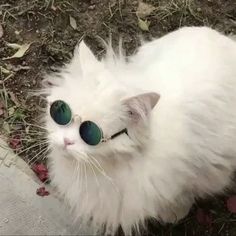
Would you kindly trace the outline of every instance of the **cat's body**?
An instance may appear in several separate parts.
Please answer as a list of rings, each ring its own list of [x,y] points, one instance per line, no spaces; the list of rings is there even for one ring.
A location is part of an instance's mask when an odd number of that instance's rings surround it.
[[[220,192],[230,185],[232,175],[236,165],[236,42],[208,28],[189,27],[181,29],[152,42],[144,44],[128,63],[118,58],[109,57],[102,62],[97,62],[89,50],[82,42],[79,48],[79,53],[68,67],[61,75],[63,82],[50,90],[49,103],[59,99],[66,101],[75,113],[84,120],[88,119],[97,122],[102,128],[105,134],[110,135],[124,128],[128,128],[128,135],[124,134],[111,141],[92,147],[84,143],[79,136],[79,122],[63,127],[57,125],[48,116],[47,125],[52,151],[50,155],[52,182],[73,209],[76,219],[87,222],[92,218],[94,228],[98,229],[106,224],[108,233],[114,233],[120,224],[127,235],[132,228],[143,222],[145,218],[152,217],[164,222],[174,222],[182,218],[187,214],[195,199]],[[146,92],[160,93],[160,99],[148,97],[133,100],[128,98]],[[76,143],[65,148],[62,139],[68,138]]]

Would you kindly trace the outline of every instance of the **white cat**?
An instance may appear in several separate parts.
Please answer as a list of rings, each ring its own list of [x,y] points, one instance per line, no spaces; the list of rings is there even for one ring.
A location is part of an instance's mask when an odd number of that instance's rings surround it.
[[[51,162],[51,174],[52,182],[69,204],[78,222],[91,222],[95,232],[106,225],[106,233],[114,234],[120,224],[127,236],[150,216],[162,222],[175,222],[186,216],[195,199],[221,192],[230,185],[233,172],[236,167],[236,42],[213,30],[205,27],[184,27],[161,38],[144,44],[135,55],[126,60],[122,55],[115,55],[110,47],[107,56],[99,62],[84,42],[80,43],[70,64],[57,75],[52,75],[50,79],[55,86],[48,88],[49,111],[46,120],[51,151],[49,158]],[[67,125],[58,125],[51,111],[53,102],[59,100],[66,102],[73,116]],[[101,128],[106,142],[91,145],[84,138],[85,121],[91,121]],[[96,128],[90,135],[98,135],[100,129]],[[114,138],[108,139],[115,134]]]

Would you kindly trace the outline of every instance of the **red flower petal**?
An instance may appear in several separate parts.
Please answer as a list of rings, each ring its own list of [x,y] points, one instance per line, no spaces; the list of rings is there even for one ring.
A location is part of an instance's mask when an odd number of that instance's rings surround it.
[[[236,195],[229,197],[226,202],[227,208],[231,213],[236,213]]]
[[[209,212],[202,210],[204,209],[199,208],[198,210],[197,208],[196,217],[196,218],[199,224],[209,226],[213,225],[212,224],[212,218],[210,214],[209,213]]]
[[[49,180],[48,171],[47,167],[43,164],[35,164],[31,167],[32,169],[36,174],[41,181],[44,182],[48,181]]]
[[[40,173],[39,175],[38,173],[38,177],[42,182],[46,182],[48,179],[48,173]]]
[[[16,135],[12,136],[9,140],[9,146],[13,149],[15,150],[20,148],[22,144],[20,135]]]
[[[46,190],[45,187],[41,187],[37,189],[36,194],[43,197],[46,196],[48,196],[50,194],[49,191]]]
[[[43,164],[34,164],[32,167],[33,171],[37,174],[41,173],[42,172],[48,172],[48,171],[47,167]]]

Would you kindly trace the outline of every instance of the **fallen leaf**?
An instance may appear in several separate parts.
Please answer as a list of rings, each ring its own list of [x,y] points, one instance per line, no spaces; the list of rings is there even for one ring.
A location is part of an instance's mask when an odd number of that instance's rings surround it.
[[[1,66],[0,65],[0,69],[1,73],[6,74],[10,74],[11,72],[5,68]]]
[[[40,180],[42,182],[47,182],[49,180],[48,171],[47,167],[43,164],[42,163],[40,164],[35,164],[31,167],[34,172],[35,172],[37,176]]]
[[[21,47],[21,45],[14,43],[6,43],[6,44],[9,48],[16,49],[20,49]]]
[[[45,187],[41,187],[37,189],[36,194],[42,197],[47,196],[50,194],[49,191],[46,190]]]
[[[212,225],[212,221],[213,221],[211,216],[210,213],[200,208],[198,208],[196,214],[196,218],[199,224],[207,226],[211,226]]]
[[[9,145],[12,149],[16,150],[20,148],[21,148],[22,144],[20,135],[16,135],[12,136],[9,140]]]
[[[145,31],[149,31],[149,29],[150,21],[145,20],[145,21],[140,18],[138,18],[138,25],[141,30]]]
[[[226,202],[227,208],[231,213],[236,213],[236,195],[229,197]]]
[[[139,3],[136,13],[137,17],[142,18],[144,18],[150,15],[156,8],[150,4],[145,3],[141,1],[139,1]]]
[[[76,20],[72,17],[70,15],[70,24],[73,29],[77,29],[77,25]]]
[[[11,116],[14,114],[15,110],[15,108],[14,107],[10,107],[8,110],[8,115]]]
[[[29,44],[25,44],[21,45],[21,46],[15,54],[9,57],[5,58],[2,59],[6,60],[14,58],[19,58],[23,57],[29,48],[31,44],[32,43],[27,43]]]

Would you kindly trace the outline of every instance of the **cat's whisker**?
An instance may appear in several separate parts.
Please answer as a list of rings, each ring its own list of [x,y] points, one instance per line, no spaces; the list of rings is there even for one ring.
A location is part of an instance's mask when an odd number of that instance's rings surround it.
[[[42,130],[46,130],[47,132],[47,127],[42,126],[31,123],[26,123],[26,125],[36,127],[42,129]]]
[[[78,177],[79,172],[78,167],[79,164],[78,161],[74,161],[75,167],[73,172],[72,179],[73,181],[77,179]]]
[[[79,183],[78,186],[79,184],[79,189],[82,195],[83,189],[83,177],[82,179],[83,175],[82,172],[83,174],[82,169],[82,165],[83,159],[82,161],[78,163],[78,166],[79,170],[78,168],[79,177],[78,175],[79,179]]]
[[[97,159],[96,161],[96,157],[95,159],[92,155],[88,157],[91,157],[89,158],[93,158],[92,159],[99,167],[101,171],[101,173],[111,181],[112,181],[112,178],[109,176],[107,174],[104,169],[101,165]]]
[[[14,128],[8,132],[10,134],[14,133],[18,134],[21,133],[30,135],[31,134],[46,134],[49,132],[42,130],[44,131],[36,130],[31,130],[27,131],[24,129],[14,129]]]
[[[47,133],[47,127],[46,127],[32,123],[25,122],[24,121],[23,126],[28,127],[26,126],[31,127],[35,127],[46,131]],[[14,121],[10,122],[8,122],[12,125],[22,125],[22,122]]]
[[[101,164],[100,167],[102,168],[102,172],[98,167],[97,164],[96,165],[93,161],[94,159],[92,156],[92,159],[90,159],[92,165],[94,165],[95,169],[96,167],[98,171],[110,182],[117,192],[118,193],[119,193],[119,189],[118,188],[115,184],[111,177],[106,174],[105,170],[101,167]],[[99,165],[100,163],[98,161]]]
[[[100,169],[101,172],[105,172],[103,173],[106,174],[105,171],[98,160],[91,155],[90,157],[89,155],[90,161],[92,159],[97,165]]]
[[[90,167],[94,175],[96,183],[97,183],[98,188],[98,190],[100,186],[99,183],[97,176],[93,167],[91,163],[90,164],[90,160],[88,160],[88,164]]]
[[[85,179],[85,184],[86,198],[85,205],[89,204],[88,203],[88,186],[87,171],[86,169],[87,167],[85,162],[83,162],[84,173]]]
[[[48,147],[46,147],[40,151],[32,158],[26,163],[30,165],[36,164],[34,163],[37,162],[38,158],[37,157],[41,156],[39,155],[43,153],[44,154],[45,154],[49,151]]]
[[[17,153],[17,155],[19,155],[33,148],[38,147],[42,145],[48,145],[49,144],[48,141],[44,141],[46,142],[43,142],[32,145],[31,146],[24,149]]]

